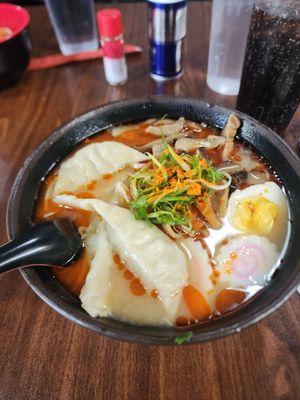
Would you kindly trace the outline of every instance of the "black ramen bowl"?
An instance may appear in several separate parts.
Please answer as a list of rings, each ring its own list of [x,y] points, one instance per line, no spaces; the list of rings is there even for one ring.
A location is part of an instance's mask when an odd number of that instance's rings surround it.
[[[299,283],[300,275],[300,162],[284,141],[270,130],[245,114],[235,111],[243,123],[238,134],[241,139],[248,143],[274,167],[284,185],[288,200],[290,212],[291,230],[287,247],[279,268],[270,282],[266,287],[241,307],[221,317],[190,327],[164,328],[137,326],[106,318],[92,318],[81,308],[79,299],[72,295],[59,284],[48,270],[42,268],[21,270],[22,275],[31,288],[50,306],[65,317],[100,334],[113,338],[147,344],[174,344],[174,337],[188,331],[192,331],[193,335],[189,343],[195,343],[218,338],[237,332],[259,321],[280,306],[294,291]],[[53,167],[77,146],[83,140],[113,125],[136,121],[153,117],[160,117],[165,114],[172,118],[184,117],[193,121],[201,121],[222,128],[232,110],[217,106],[193,99],[174,97],[153,96],[155,97],[126,100],[108,104],[77,117],[67,124],[57,130],[39,146],[25,162],[15,181],[7,211],[7,230],[11,239],[27,229],[31,224],[41,182]]]
[[[12,4],[2,3],[0,6],[0,27],[2,34],[0,38],[0,90],[5,89],[10,87],[19,81],[29,62],[31,49],[31,43],[28,29],[30,18],[28,12],[23,8]],[[4,37],[3,33],[4,31],[9,32]]]

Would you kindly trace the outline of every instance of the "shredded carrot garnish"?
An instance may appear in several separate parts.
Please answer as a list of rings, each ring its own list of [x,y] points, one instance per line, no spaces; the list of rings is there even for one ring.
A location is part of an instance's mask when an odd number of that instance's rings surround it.
[[[132,176],[130,180],[130,187],[133,200],[130,204],[130,207],[137,219],[146,221],[156,224],[183,225],[188,229],[192,229],[191,222],[193,218],[189,209],[194,205],[200,210],[208,206],[207,200],[210,196],[212,190],[203,185],[199,180],[217,185],[223,179],[223,175],[212,165],[210,161],[205,159],[199,154],[195,155],[185,154],[177,154],[172,146],[164,142],[163,150],[157,159],[151,154],[147,153],[151,161],[147,165]]]

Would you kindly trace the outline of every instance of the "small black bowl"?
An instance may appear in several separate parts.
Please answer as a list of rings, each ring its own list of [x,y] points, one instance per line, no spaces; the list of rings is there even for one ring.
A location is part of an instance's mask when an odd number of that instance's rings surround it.
[[[31,43],[28,28],[30,20],[29,13],[23,8],[12,4],[4,3],[0,3],[0,30],[8,32],[7,36],[2,36],[0,39],[0,90],[1,90],[11,87],[19,81],[29,62],[31,49]]]
[[[240,308],[217,319],[187,328],[161,328],[137,326],[105,318],[92,318],[81,308],[79,300],[64,289],[46,269],[28,269],[21,272],[28,285],[50,306],[65,317],[87,328],[110,337],[144,344],[174,344],[174,337],[190,330],[194,333],[189,343],[194,343],[223,337],[241,330],[262,319],[281,305],[294,291],[299,283],[300,273],[300,248],[299,244],[300,230],[300,162],[284,141],[276,134],[255,120],[242,113],[235,111],[243,123],[238,136],[246,142],[251,144],[275,169],[284,185],[288,200],[290,212],[291,228],[288,244],[280,266],[268,286]],[[113,125],[161,116],[166,114],[171,118],[177,118],[181,116],[193,121],[203,121],[211,125],[222,128],[232,110],[217,106],[193,99],[158,96],[145,98],[126,100],[108,104],[78,117],[56,131],[40,145],[25,162],[15,181],[12,191],[7,214],[7,230],[11,239],[29,227],[33,216],[35,204],[41,182],[53,167],[69,153],[83,140]]]

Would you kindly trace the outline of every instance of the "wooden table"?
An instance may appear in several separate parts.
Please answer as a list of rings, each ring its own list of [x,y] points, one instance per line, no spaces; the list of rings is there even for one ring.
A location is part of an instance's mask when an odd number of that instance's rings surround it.
[[[170,348],[141,346],[110,340],[88,331],[61,317],[41,301],[27,286],[17,271],[0,277],[0,400],[44,400],[141,399],[238,400],[300,399],[300,334],[299,330],[300,312],[300,296],[296,293],[279,309],[263,321],[241,333],[224,339],[205,344]],[[121,98],[162,93],[197,97],[234,107],[235,98],[218,95],[209,90],[205,83],[210,19],[210,2],[189,4],[188,32],[185,51],[185,74],[180,80],[161,85],[151,80],[148,75],[147,52],[146,8],[144,4],[130,4],[122,6],[127,41],[143,46],[144,52],[143,56],[132,56],[128,58],[129,82],[119,89],[105,85],[101,61],[91,61],[43,71],[28,73],[19,85],[0,94],[0,201],[1,218],[0,225],[1,242],[5,242],[5,211],[11,186],[18,170],[31,151],[55,129],[76,115],[107,102]],[[29,8],[32,19],[31,28],[35,55],[43,55],[57,52],[57,45],[45,9],[40,6]],[[299,110],[286,134],[286,139],[294,148],[300,132],[300,114]]]

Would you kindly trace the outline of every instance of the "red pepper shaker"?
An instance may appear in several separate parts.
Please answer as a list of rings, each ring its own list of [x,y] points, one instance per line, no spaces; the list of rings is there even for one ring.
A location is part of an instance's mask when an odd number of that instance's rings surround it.
[[[126,62],[124,52],[124,48],[123,29],[121,12],[117,9],[109,8],[99,11],[97,14],[98,29],[100,34],[100,40],[103,51],[103,59],[105,76],[107,81],[110,85],[120,85],[125,83],[128,79]]]

